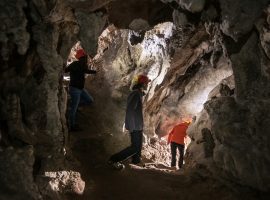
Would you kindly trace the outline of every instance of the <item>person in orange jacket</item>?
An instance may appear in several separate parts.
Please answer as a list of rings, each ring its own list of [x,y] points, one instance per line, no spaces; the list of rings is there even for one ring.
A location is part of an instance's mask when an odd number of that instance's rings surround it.
[[[183,164],[183,160],[185,145],[184,141],[186,137],[186,131],[190,123],[191,122],[187,120],[183,120],[175,126],[169,134],[168,139],[168,144],[170,144],[171,148],[171,154],[172,158],[171,163],[171,167],[176,167],[176,153],[178,147],[179,154],[180,156],[178,162],[178,167],[181,168],[182,168]]]

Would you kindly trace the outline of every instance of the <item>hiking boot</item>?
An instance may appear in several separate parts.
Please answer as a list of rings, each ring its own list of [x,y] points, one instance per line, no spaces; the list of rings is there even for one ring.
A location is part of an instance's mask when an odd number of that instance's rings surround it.
[[[108,164],[114,169],[119,170],[123,170],[125,167],[126,166],[121,163],[119,162],[114,162],[110,160],[109,159]]]

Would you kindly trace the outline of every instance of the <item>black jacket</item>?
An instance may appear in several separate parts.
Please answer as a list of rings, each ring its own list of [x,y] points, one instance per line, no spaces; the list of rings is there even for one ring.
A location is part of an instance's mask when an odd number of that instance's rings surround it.
[[[70,81],[69,85],[73,87],[75,87],[79,89],[83,89],[84,88],[85,80],[85,74],[94,74],[97,72],[94,70],[89,70],[87,65],[82,63],[83,62],[77,61],[73,61],[65,70],[65,72],[70,72]]]

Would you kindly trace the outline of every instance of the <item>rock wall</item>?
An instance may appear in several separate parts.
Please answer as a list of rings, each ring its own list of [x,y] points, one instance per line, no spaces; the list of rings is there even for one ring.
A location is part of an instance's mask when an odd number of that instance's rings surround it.
[[[2,22],[0,38],[1,45],[0,70],[0,84],[1,92],[0,96],[1,144],[1,155],[2,163],[9,163],[8,157],[10,145],[17,150],[12,151],[14,159],[10,161],[19,163],[1,169],[1,180],[5,180],[2,185],[0,194],[4,194],[8,191],[12,195],[12,199],[38,199],[38,192],[36,184],[33,180],[33,175],[42,175],[47,171],[56,171],[64,167],[68,168],[65,161],[65,153],[67,150],[67,132],[65,115],[66,109],[66,92],[63,87],[62,80],[63,67],[71,48],[78,39],[87,42],[89,35],[93,38],[97,38],[104,25],[105,18],[97,14],[91,15],[91,24],[95,30],[88,34],[84,32],[84,28],[80,28],[82,11],[76,9],[76,13],[66,1],[21,1],[1,1],[1,14],[0,18]],[[16,182],[16,186],[7,188],[3,186],[11,183],[20,176],[29,177]],[[86,49],[91,53],[95,53],[97,46],[86,43]],[[33,149],[31,155],[24,156],[23,152],[26,147]],[[27,161],[27,165],[21,165],[24,159]],[[17,156],[23,156],[16,161]],[[31,157],[31,162],[29,161],[28,157]],[[99,23],[99,27],[94,25]],[[48,181],[48,178],[42,181]],[[15,171],[19,173],[11,173]],[[17,188],[25,188],[20,190]]]
[[[105,26],[109,24],[108,15],[112,21],[117,21],[118,8],[112,5],[108,6],[112,1],[108,0],[67,1],[61,0],[39,1],[33,0],[5,1],[0,2],[1,8],[0,19],[2,23],[0,37],[0,49],[1,53],[0,60],[1,65],[0,70],[0,140],[0,156],[3,161],[8,158],[9,150],[11,146],[15,149],[13,153],[16,157],[26,147],[32,149],[31,160],[20,173],[12,175],[12,171],[18,171],[25,165],[1,168],[1,180],[5,180],[2,185],[10,183],[18,176],[26,175],[29,179],[19,181],[17,187],[8,189],[13,199],[19,198],[35,199],[39,198],[36,185],[42,189],[46,185],[46,190],[41,194],[45,197],[53,199],[60,198],[50,186],[49,181],[57,181],[55,177],[44,177],[45,172],[56,172],[70,169],[65,157],[69,152],[67,141],[67,131],[65,114],[66,108],[67,95],[62,82],[63,69],[71,48],[78,40],[91,56],[96,55],[98,38]],[[171,8],[159,2],[156,7],[152,2],[153,14],[145,16],[147,9],[141,13],[131,9],[126,13],[133,11],[133,16],[126,21],[122,19],[118,26],[125,26],[135,19],[140,19],[145,17],[153,23],[158,23],[164,17],[170,17]],[[167,12],[160,18],[155,14],[162,10]],[[1,187],[0,193],[5,195],[7,187]],[[124,8],[130,8],[130,2],[126,2]],[[40,178],[38,182],[33,181],[32,176]],[[58,193],[68,190],[62,188]],[[148,3],[142,1],[142,7]],[[25,188],[25,190],[16,190],[16,188]],[[109,100],[111,93],[108,92],[107,96]],[[101,85],[104,79],[100,76]],[[100,92],[100,96],[106,94]],[[118,92],[111,95],[118,95]],[[108,104],[108,109],[112,108]]]
[[[256,2],[255,9],[251,9],[254,2],[248,1],[220,1],[222,22],[219,29],[223,32],[224,43],[232,66],[235,79],[235,96],[230,96],[231,90],[227,88],[227,92],[220,93],[220,96],[209,100],[204,104],[204,109],[199,115],[195,123],[191,125],[188,131],[192,141],[188,149],[187,158],[187,167],[206,168],[211,172],[213,176],[265,191],[269,191],[269,180],[270,174],[266,171],[269,167],[269,136],[268,138],[269,126],[265,124],[269,122],[269,115],[265,113],[269,108],[269,76],[265,69],[269,67],[269,59],[263,46],[264,42],[264,37],[265,27],[269,25],[267,21],[269,14],[265,1]],[[251,16],[251,20],[246,19],[247,16]]]
[[[0,174],[1,185],[0,192],[6,198],[21,199],[19,198],[36,199],[41,198],[37,188],[47,186],[50,181],[61,182],[53,172],[68,170],[68,165],[65,161],[65,153],[69,150],[67,144],[67,132],[65,115],[66,109],[66,93],[62,81],[63,66],[71,48],[78,40],[90,55],[96,55],[99,36],[102,30],[112,22],[122,28],[133,28],[133,30],[111,28],[111,37],[106,47],[98,51],[104,63],[95,81],[87,80],[87,88],[92,90],[97,100],[102,100],[93,112],[93,116],[97,116],[101,125],[100,131],[115,136],[108,140],[108,151],[117,150],[117,139],[124,145],[120,135],[124,115],[125,101],[132,77],[136,73],[147,73],[152,80],[145,98],[145,120],[146,148],[143,154],[150,160],[169,162],[167,154],[158,154],[162,150],[169,150],[157,138],[165,136],[181,116],[197,116],[196,120],[188,130],[192,142],[187,150],[186,167],[198,169],[203,174],[225,179],[230,183],[236,183],[264,191],[269,191],[269,150],[270,146],[269,127],[270,116],[268,112],[269,106],[270,51],[269,46],[270,6],[268,0],[222,0],[180,1],[161,0],[167,4],[141,1],[137,4],[152,11],[148,14],[144,8],[139,12],[131,6],[138,1],[132,1],[121,4],[124,11],[132,16],[125,19],[119,14],[118,5],[119,1],[101,0],[78,0],[74,1],[54,0],[47,1],[5,0],[0,2],[1,8],[0,20],[2,21],[0,37],[0,122],[0,160],[8,167],[2,167]],[[52,173],[37,183],[32,176],[43,176],[46,171]],[[49,189],[44,195],[48,198],[61,198]],[[9,186],[18,177],[29,177],[16,182],[16,188]],[[160,22],[171,20],[171,16],[175,23],[168,22],[154,26]],[[75,171],[75,177],[82,183]],[[102,108],[105,112],[98,114]],[[20,163],[19,166],[11,163]]]
[[[1,194],[0,199],[20,199],[24,198],[31,199],[43,199],[39,192],[38,188],[34,181],[32,168],[34,163],[34,154],[33,147],[28,146],[20,149],[15,149],[11,147],[4,150],[6,151],[1,151],[0,158],[1,164],[0,168],[1,186]]]

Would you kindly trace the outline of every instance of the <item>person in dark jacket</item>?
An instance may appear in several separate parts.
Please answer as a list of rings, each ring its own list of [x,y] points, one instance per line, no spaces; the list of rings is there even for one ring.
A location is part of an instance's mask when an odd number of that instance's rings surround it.
[[[85,79],[85,74],[96,74],[96,72],[97,71],[88,69],[87,60],[87,56],[83,49],[81,49],[77,50],[75,57],[79,60],[71,63],[65,70],[65,72],[69,72],[70,74],[69,92],[71,99],[69,117],[69,130],[72,131],[79,131],[81,130],[76,123],[76,115],[79,103],[87,104],[88,105],[92,103],[94,101],[92,96],[84,89]]]
[[[125,127],[129,132],[131,139],[131,144],[130,146],[115,154],[110,157],[109,162],[114,168],[119,169],[123,169],[124,165],[119,162],[131,157],[132,159],[132,163],[137,164],[141,162],[141,151],[142,147],[143,129],[143,111],[142,98],[144,94],[143,90],[147,89],[147,86],[150,81],[148,77],[144,75],[139,75],[135,77],[135,82],[133,88],[132,86],[132,91],[129,95],[127,99],[127,103],[125,121]]]

